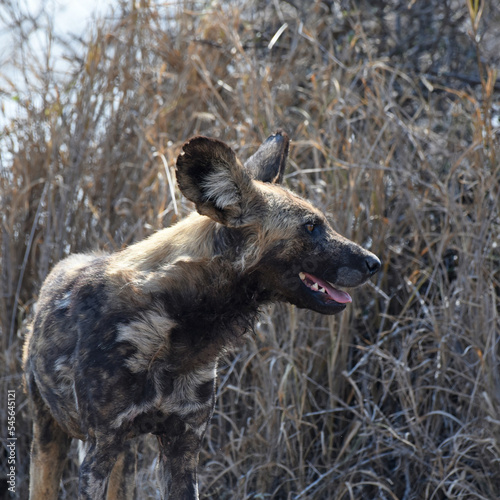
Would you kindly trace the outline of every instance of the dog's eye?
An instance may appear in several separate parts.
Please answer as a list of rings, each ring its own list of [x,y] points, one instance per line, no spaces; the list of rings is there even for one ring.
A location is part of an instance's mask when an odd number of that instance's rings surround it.
[[[305,226],[306,230],[311,234],[313,233],[315,228],[316,228],[316,225],[312,223],[309,223],[305,224]]]

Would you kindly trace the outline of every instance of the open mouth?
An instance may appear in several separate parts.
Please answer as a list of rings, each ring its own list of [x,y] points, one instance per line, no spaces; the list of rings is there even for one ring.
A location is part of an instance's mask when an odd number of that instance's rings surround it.
[[[315,293],[317,297],[326,302],[334,302],[340,304],[352,303],[352,298],[348,293],[337,289],[328,282],[307,273],[300,272],[299,277],[305,286]]]

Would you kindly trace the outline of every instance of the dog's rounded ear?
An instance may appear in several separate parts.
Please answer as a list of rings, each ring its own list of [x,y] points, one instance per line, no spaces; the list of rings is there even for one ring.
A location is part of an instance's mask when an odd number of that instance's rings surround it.
[[[287,134],[279,129],[276,133],[270,136],[264,141],[255,154],[250,157],[244,164],[245,168],[249,171],[251,176],[255,179],[263,182],[274,183],[278,184],[282,182],[289,150],[289,146],[290,140]]]
[[[183,146],[176,163],[176,175],[178,184],[181,191],[188,199],[194,202],[199,213],[210,217],[217,222],[230,226],[238,226],[246,224],[252,216],[250,207],[257,194],[251,178],[240,163],[232,149],[223,142],[216,139],[199,136],[187,141]]]

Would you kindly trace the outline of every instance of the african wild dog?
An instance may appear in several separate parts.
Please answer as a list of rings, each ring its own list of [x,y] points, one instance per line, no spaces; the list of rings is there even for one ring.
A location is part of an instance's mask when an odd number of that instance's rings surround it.
[[[197,499],[196,469],[201,441],[214,409],[216,368],[219,356],[251,328],[261,305],[275,301],[283,301],[324,314],[338,314],[351,300],[349,294],[335,287],[354,287],[363,283],[380,268],[379,258],[336,233],[319,210],[303,199],[280,186],[290,143],[286,134],[279,132],[269,137],[243,166],[225,143],[200,136],[185,143],[177,161],[177,179],[181,192],[196,205],[198,211],[180,222],[114,254],[71,255],[54,268],[42,287],[32,330],[25,347],[26,384],[33,410],[34,432],[31,461],[30,499],[56,499],[64,462],[72,437],[86,442],[86,454],[80,467],[79,499],[133,498],[135,463],[129,450],[131,438],[148,433],[156,434],[159,442],[161,489],[168,499]]]

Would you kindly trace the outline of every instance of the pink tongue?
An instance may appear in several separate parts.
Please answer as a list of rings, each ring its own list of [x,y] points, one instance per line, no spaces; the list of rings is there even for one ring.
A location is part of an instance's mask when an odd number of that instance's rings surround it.
[[[324,288],[327,292],[330,298],[336,302],[341,303],[351,303],[352,299],[350,295],[346,292],[338,290],[333,287],[328,283],[314,276],[307,273],[304,273],[307,279],[311,280],[314,283],[318,283],[319,286]]]
[[[349,303],[353,302],[351,297],[348,293],[334,288],[329,285],[328,284],[325,288],[327,291],[329,296],[335,301],[339,303]]]

